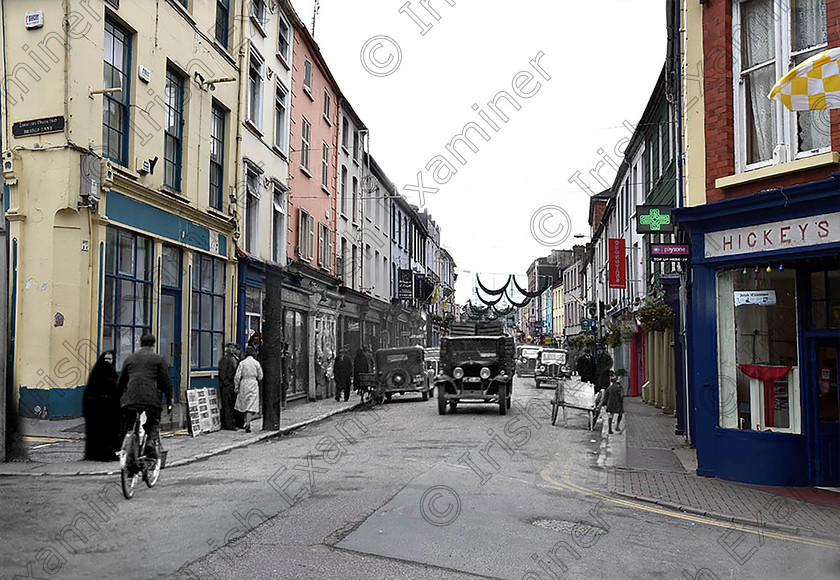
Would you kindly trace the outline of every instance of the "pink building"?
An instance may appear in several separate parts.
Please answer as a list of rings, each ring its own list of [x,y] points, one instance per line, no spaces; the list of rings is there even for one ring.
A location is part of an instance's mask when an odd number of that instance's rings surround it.
[[[340,91],[324,60],[316,43],[305,27],[297,25],[294,35],[290,140],[291,144],[290,167],[288,258],[293,261],[308,265],[315,270],[331,276],[335,276],[335,238],[336,222],[337,150],[339,139],[339,113]]]

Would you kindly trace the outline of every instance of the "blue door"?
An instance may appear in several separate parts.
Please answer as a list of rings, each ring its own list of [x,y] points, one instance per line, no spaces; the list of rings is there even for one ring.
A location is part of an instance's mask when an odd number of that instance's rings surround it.
[[[818,407],[817,462],[816,485],[824,485],[835,486],[840,484],[840,391],[838,387],[838,352],[840,348],[837,340],[819,340],[813,342],[812,353],[812,372],[809,387],[815,395]]]

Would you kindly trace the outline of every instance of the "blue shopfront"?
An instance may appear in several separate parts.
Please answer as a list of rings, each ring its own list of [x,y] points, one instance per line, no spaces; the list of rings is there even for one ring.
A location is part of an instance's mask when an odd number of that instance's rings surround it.
[[[840,485],[840,395],[838,391],[838,358],[840,343],[840,179],[834,178],[676,210],[679,226],[690,233],[692,252],[688,335],[690,420],[691,436],[697,448],[698,474],[750,483],[781,486]]]

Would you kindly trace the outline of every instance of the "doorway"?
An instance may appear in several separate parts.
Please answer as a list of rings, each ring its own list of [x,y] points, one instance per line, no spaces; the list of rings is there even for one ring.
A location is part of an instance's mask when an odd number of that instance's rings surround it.
[[[180,248],[164,244],[162,248],[160,273],[161,283],[159,342],[159,352],[166,359],[173,386],[174,401],[180,401],[181,363],[182,285],[181,269],[182,265],[182,252]]]
[[[823,339],[813,341],[810,388],[817,402],[816,475],[816,485],[840,485],[840,393],[838,389],[838,352],[840,348],[837,340]]]

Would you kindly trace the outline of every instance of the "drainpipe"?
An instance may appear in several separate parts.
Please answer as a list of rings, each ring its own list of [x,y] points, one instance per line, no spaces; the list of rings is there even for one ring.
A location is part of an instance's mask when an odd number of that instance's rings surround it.
[[[674,24],[677,62],[675,68],[677,84],[677,113],[675,117],[677,121],[677,208],[682,208],[684,200],[684,187],[683,168],[684,164],[683,147],[682,62],[683,62],[681,36],[683,29],[682,18],[683,0],[673,0],[675,17]],[[683,360],[682,379],[684,427],[684,436],[686,440],[690,440],[690,412],[691,406],[689,392],[689,375],[687,340],[687,322],[688,318],[687,303],[689,296],[690,274],[691,270],[690,261],[686,271],[681,273],[679,294],[681,354]]]

